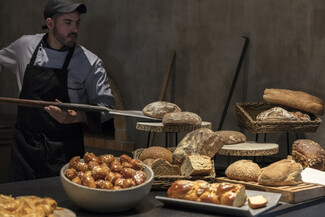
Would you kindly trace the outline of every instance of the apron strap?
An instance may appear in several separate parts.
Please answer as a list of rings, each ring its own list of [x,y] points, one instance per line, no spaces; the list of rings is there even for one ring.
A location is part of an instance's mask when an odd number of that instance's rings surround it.
[[[63,66],[62,68],[63,70],[67,70],[69,64],[74,52],[75,46],[73,46],[73,47],[69,49],[69,53],[68,53]]]

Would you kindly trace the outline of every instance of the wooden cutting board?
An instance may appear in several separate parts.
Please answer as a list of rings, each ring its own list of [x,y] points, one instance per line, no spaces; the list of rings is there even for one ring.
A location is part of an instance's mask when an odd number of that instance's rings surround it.
[[[228,182],[236,184],[241,184],[245,185],[246,189],[263,191],[277,193],[281,193],[282,195],[281,199],[279,200],[281,201],[289,203],[297,203],[320,197],[325,196],[325,187],[322,185],[310,183],[304,183],[294,186],[269,186],[261,185],[256,182],[250,181],[242,181],[226,178],[228,177],[218,177],[216,182]]]

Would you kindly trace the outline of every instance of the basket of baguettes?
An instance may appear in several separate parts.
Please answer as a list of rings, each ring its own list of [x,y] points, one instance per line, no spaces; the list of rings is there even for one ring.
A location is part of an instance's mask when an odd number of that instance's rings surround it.
[[[317,115],[323,115],[324,109],[323,101],[319,98],[301,91],[295,91],[283,89],[265,89],[263,96],[264,102],[254,102],[236,103],[236,110],[239,127],[245,129],[258,133],[267,133],[290,132],[315,132],[318,128],[322,121]]]
[[[200,127],[202,120],[197,114],[190,112],[183,111],[176,105],[172,103],[163,101],[159,101],[148,104],[143,110],[144,114],[152,117],[161,118],[164,126],[168,126],[176,130],[185,127],[190,132],[178,143],[176,147],[166,148],[158,146],[153,146],[146,148],[140,148],[133,151],[133,157],[142,161],[154,171],[154,180],[152,185],[152,189],[160,190],[164,190],[170,187],[173,182],[180,179],[193,180],[215,181],[215,171],[213,158],[218,151],[222,148],[224,144],[231,144],[245,142],[246,138],[242,133],[234,131],[217,131],[215,132],[210,129]]]

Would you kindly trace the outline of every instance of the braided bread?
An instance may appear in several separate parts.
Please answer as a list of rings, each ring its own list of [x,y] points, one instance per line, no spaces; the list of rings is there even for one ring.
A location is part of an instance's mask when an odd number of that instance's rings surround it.
[[[221,183],[217,183],[209,184],[208,182],[201,180],[192,181],[186,180],[177,180],[170,186],[167,192],[169,198],[174,198],[202,202],[232,206],[239,207],[245,204],[246,200],[246,195],[245,186],[240,184]]]

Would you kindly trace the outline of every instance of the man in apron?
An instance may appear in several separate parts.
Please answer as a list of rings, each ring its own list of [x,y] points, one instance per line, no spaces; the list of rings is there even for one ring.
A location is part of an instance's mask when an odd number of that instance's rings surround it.
[[[22,89],[18,98],[25,99],[65,102],[83,103],[113,107],[115,102],[108,83],[105,70],[100,59],[89,51],[76,43],[79,29],[80,14],[86,13],[86,5],[79,3],[73,3],[69,1],[51,0],[46,5],[44,11],[46,25],[42,26],[49,29],[48,34],[38,34],[34,36],[23,36],[8,47],[0,51],[0,64],[16,70],[18,81],[23,81],[17,85]],[[113,124],[112,117],[106,112],[87,112],[68,110],[62,110],[54,105],[43,108],[25,107],[18,107],[17,122],[14,132],[13,143],[9,173],[9,180],[18,181],[59,175],[60,168],[74,156],[83,156],[84,150],[82,127],[82,123],[88,123],[90,129],[100,130],[103,122]]]

